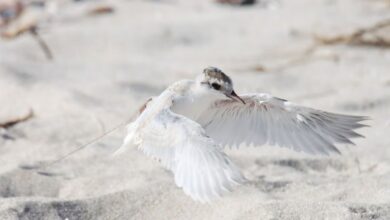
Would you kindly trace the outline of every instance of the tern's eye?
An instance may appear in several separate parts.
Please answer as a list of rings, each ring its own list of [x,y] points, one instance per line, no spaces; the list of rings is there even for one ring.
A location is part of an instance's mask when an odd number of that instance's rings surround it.
[[[216,90],[220,90],[221,87],[222,86],[216,83],[212,83],[211,86]]]

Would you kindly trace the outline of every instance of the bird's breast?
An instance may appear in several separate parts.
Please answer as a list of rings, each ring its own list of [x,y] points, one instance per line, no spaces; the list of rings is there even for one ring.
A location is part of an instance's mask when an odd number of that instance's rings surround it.
[[[191,97],[185,96],[181,96],[183,97],[177,97],[174,101],[173,100],[172,111],[178,114],[182,115],[195,121],[199,118],[200,115],[204,112],[206,108],[208,108],[213,101],[209,97],[197,96]]]

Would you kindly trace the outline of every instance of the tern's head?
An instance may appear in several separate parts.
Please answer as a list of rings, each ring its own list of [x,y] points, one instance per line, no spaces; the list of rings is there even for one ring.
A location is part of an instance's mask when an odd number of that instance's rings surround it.
[[[235,92],[233,88],[233,83],[231,79],[223,72],[219,69],[214,67],[209,67],[205,69],[204,69],[203,73],[198,79],[202,86],[204,86],[212,92],[222,94],[236,101],[241,101],[244,105],[245,103]]]

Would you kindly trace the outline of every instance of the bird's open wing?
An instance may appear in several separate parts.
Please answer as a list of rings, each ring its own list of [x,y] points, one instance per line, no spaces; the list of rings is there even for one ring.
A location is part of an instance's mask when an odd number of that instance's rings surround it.
[[[340,153],[334,144],[341,143],[353,144],[350,139],[356,137],[363,137],[354,131],[355,129],[366,126],[358,123],[368,118],[365,117],[336,114],[305,107],[298,106],[285,100],[273,97],[267,94],[241,95],[246,104],[244,104],[230,100],[224,100],[216,102],[200,115],[197,121],[203,126],[207,134],[222,145],[233,146],[238,146],[242,143],[257,145],[255,146],[266,144],[283,146],[298,151],[315,154],[328,154],[332,152]]]
[[[234,185],[243,183],[244,178],[238,169],[222,150],[223,149],[210,138],[206,136],[203,128],[195,122],[183,116],[175,114],[168,109],[164,109],[159,114],[150,121],[142,126],[136,133],[136,139],[140,140],[138,147],[147,155],[153,157],[159,160],[163,165],[174,173],[175,183],[184,190],[184,192],[196,200],[204,202],[220,196],[226,191],[230,191]],[[130,126],[130,132],[134,132]]]

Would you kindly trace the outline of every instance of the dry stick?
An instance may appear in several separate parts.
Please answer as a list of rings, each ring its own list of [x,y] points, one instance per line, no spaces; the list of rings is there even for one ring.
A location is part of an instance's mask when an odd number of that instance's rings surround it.
[[[53,58],[52,52],[51,51],[48,45],[39,34],[36,27],[34,26],[29,30],[32,35],[34,38],[36,40],[43,51],[47,59],[52,60]]]
[[[91,16],[106,14],[110,14],[115,12],[113,11],[115,11],[113,7],[109,6],[98,6],[92,9],[87,12],[87,15],[93,15]]]
[[[341,35],[333,37],[327,37],[316,35],[314,35],[314,39],[321,45],[347,44],[364,45],[380,47],[390,47],[390,40],[387,40],[382,38],[378,36],[373,40],[364,39],[363,36],[364,35],[368,33],[372,33],[381,29],[388,27],[390,27],[390,19],[388,19],[375,24],[369,27],[355,30],[353,33],[346,35]]]
[[[277,72],[282,71],[287,68],[293,65],[296,65],[305,61],[317,50],[318,45],[316,44],[310,46],[306,49],[300,55],[293,58],[289,60],[285,63],[280,65],[273,68],[272,67],[272,71],[276,71]]]
[[[33,110],[31,109],[30,109],[27,115],[24,116],[19,118],[14,119],[1,123],[0,124],[0,128],[8,129],[9,128],[19,123],[24,122],[30,119],[34,116]]]
[[[382,38],[378,36],[373,40],[364,39],[363,36],[365,34],[374,32],[379,30],[383,28],[390,27],[390,18],[389,20],[385,20],[367,28],[362,28],[355,31],[351,34],[347,35],[342,35],[334,37],[326,37],[318,35],[314,35],[315,43],[306,49],[299,55],[289,60],[285,63],[274,67],[268,68],[262,65],[255,68],[255,70],[262,72],[266,71],[270,71],[279,72],[289,67],[303,62],[307,60],[316,51],[318,47],[326,45],[344,44],[365,45],[379,47],[390,47],[390,41]]]
[[[277,65],[276,65],[272,67],[268,67],[263,65],[259,65],[254,68],[254,70],[261,72],[269,71],[272,72],[280,72],[284,70],[293,65],[296,65],[301,63],[305,61],[311,56],[313,55],[313,54],[317,49],[319,45],[315,43],[316,44],[311,45],[304,50],[303,52],[296,56],[288,60],[284,63]]]
[[[316,51],[319,46],[326,45],[342,44],[342,43],[346,44],[367,45],[381,47],[390,47],[390,40],[386,41],[385,39],[378,37],[374,40],[370,41],[362,38],[364,34],[371,33],[386,27],[390,27],[390,19],[388,20],[382,21],[370,27],[366,28],[359,29],[355,31],[349,35],[344,35],[328,38],[320,36],[314,36],[317,42],[316,42],[311,46],[305,50],[302,54],[298,56],[293,58],[286,63],[271,69],[274,71],[280,71],[286,68],[304,61],[309,57]]]

